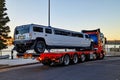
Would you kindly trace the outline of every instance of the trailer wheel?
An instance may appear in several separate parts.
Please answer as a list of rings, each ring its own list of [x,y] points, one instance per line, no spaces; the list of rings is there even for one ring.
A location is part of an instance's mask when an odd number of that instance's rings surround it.
[[[70,59],[69,55],[65,55],[63,59],[63,63],[65,66],[69,65],[70,61]]]
[[[104,55],[105,54],[101,53],[100,52],[99,59],[104,59]]]
[[[38,53],[39,54],[44,52],[46,48],[45,42],[43,41],[37,41],[37,42],[34,49],[36,53]]]
[[[84,62],[86,59],[86,57],[83,53],[80,58],[81,62]]]
[[[97,58],[97,56],[94,52],[93,56],[93,60],[96,60]]]
[[[73,62],[74,64],[78,63],[78,55],[76,53],[73,57]]]

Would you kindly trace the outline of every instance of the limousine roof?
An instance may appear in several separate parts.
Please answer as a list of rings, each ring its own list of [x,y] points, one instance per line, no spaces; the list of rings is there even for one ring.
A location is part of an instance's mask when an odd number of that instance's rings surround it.
[[[22,27],[30,26],[30,25],[43,27],[49,27],[47,26],[35,24],[28,24],[24,25],[16,26],[16,28],[23,26]]]
[[[16,28],[18,28],[22,26],[22,27],[26,27],[30,25],[43,27],[48,28],[52,28],[53,29],[65,31],[77,33],[85,34],[86,33],[74,31],[70,30],[62,29],[53,27],[49,26],[51,27],[42,25],[34,24],[27,24],[25,25],[16,26]]]

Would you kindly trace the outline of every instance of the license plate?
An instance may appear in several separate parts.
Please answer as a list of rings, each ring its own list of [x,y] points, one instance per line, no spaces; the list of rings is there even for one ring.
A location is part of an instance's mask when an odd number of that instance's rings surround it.
[[[19,36],[18,39],[25,39],[25,36]]]

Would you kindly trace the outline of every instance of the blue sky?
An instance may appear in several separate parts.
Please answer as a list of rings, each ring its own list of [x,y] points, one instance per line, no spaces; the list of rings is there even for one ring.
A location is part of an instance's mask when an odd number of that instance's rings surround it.
[[[80,31],[84,29],[95,29],[100,28],[107,38],[108,39],[116,40],[120,39],[120,0],[51,0],[51,26],[59,28],[61,28],[76,31]],[[13,33],[15,26],[26,24],[35,23],[35,24],[48,25],[48,15],[47,11],[48,5],[48,0],[6,0],[6,6],[8,10],[7,11],[8,15],[11,20],[8,25],[9,25],[11,29],[11,33],[9,34],[13,35]]]

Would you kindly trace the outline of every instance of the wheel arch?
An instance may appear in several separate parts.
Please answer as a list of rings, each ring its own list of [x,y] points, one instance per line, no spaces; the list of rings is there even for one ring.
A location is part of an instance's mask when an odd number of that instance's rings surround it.
[[[65,54],[63,55],[65,56],[67,55],[71,58],[69,54],[67,53]]]
[[[75,54],[76,55],[77,55],[79,59],[79,57],[80,55],[76,53],[75,52],[72,56],[72,60]]]
[[[37,36],[36,41],[40,41],[40,40],[45,42],[45,45],[47,45],[45,39],[42,37],[38,37]]]

